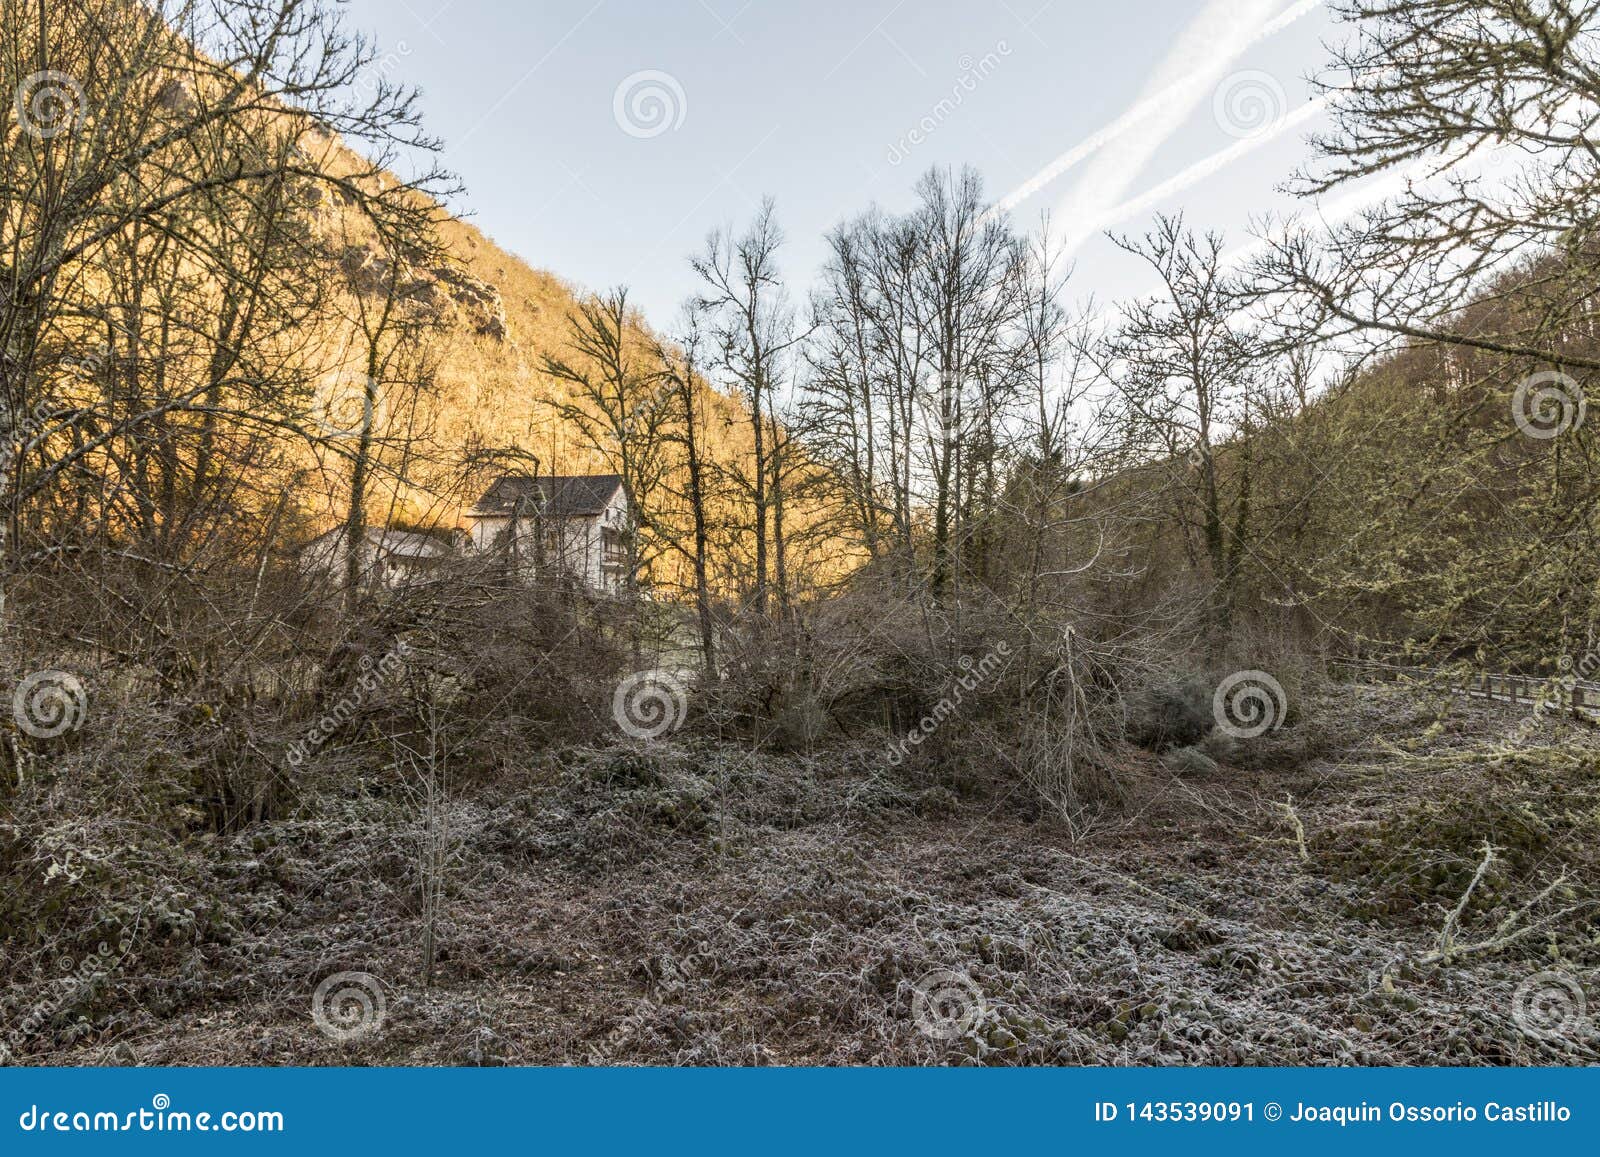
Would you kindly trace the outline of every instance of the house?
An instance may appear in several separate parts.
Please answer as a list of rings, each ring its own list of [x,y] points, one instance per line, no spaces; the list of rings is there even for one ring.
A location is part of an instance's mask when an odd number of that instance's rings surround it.
[[[361,539],[358,564],[364,581],[373,586],[395,588],[419,578],[448,558],[452,552],[449,542],[433,535],[368,526]],[[339,526],[312,540],[300,554],[300,567],[307,573],[341,584],[344,579],[347,554],[345,547],[346,527]]]
[[[596,591],[613,592],[628,586],[633,559],[634,514],[618,474],[599,475],[511,475],[500,477],[465,515],[472,527],[469,533],[472,549],[479,554],[503,553],[527,573],[565,573]]]

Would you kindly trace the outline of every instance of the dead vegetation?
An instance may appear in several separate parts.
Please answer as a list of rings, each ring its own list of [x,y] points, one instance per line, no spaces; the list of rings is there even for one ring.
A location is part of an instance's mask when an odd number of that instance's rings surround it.
[[[53,773],[22,784],[0,848],[7,892],[6,1023],[50,1011],[12,1050],[18,1063],[845,1064],[1548,1063],[1592,1058],[1592,1039],[1533,1040],[1513,1022],[1513,991],[1528,974],[1557,967],[1581,975],[1597,963],[1591,896],[1600,742],[1575,724],[1551,723],[1522,750],[1504,748],[1509,709],[1464,705],[1419,739],[1438,709],[1393,689],[1331,686],[1272,742],[1295,751],[1308,720],[1336,718],[1310,760],[1251,759],[1177,777],[1131,746],[1121,756],[1144,776],[1139,805],[1080,840],[1018,781],[927,766],[889,767],[876,746],[839,744],[806,756],[690,732],[674,740],[559,747],[529,764],[481,776],[445,803],[448,852],[431,881],[418,871],[428,817],[375,748],[330,749],[315,788],[281,816],[228,836],[187,825],[157,795],[117,795],[111,766],[84,750],[62,753]],[[310,997],[321,978],[347,969],[377,977],[388,1004],[379,1030],[350,1043],[330,1042],[311,1022]],[[930,1028],[919,996],[936,976],[954,977],[956,1003]],[[88,978],[62,985],[61,958],[97,960]],[[1472,887],[1485,839],[1498,851]],[[432,933],[431,969],[423,967],[425,915]],[[1517,912],[1524,936],[1497,932]],[[95,818],[42,824],[44,814]],[[1440,954],[1442,929],[1461,950]]]
[[[1335,683],[1329,658],[1363,656],[1547,675],[1600,662],[1594,424],[1547,392],[1522,413],[1545,362],[1594,373],[1591,251],[1541,249],[1555,235],[1593,236],[1582,181],[1528,181],[1558,198],[1513,204],[1474,284],[1380,285],[1359,255],[1426,280],[1447,254],[1411,228],[1480,214],[1406,193],[1394,216],[1360,214],[1334,263],[1298,232],[1246,269],[1177,216],[1121,242],[1160,282],[1154,296],[1079,315],[1067,305],[1065,252],[990,206],[976,171],[930,169],[905,213],[869,212],[836,228],[810,291],[784,280],[783,233],[770,201],[744,229],[714,232],[689,267],[692,295],[672,334],[647,333],[622,288],[580,301],[449,221],[412,91],[386,82],[348,103],[375,53],[331,4],[262,0],[242,22],[230,1],[172,4],[0,2],[0,90],[64,73],[63,123],[0,135],[0,530],[0,800],[0,1014],[5,1058],[21,1063],[1521,1063],[1595,1060],[1579,979],[1595,968],[1596,738],[1585,725],[1414,690]],[[1517,5],[1434,38],[1426,12],[1466,3],[1353,3],[1357,91],[1331,103],[1354,175],[1429,152],[1391,93],[1491,89],[1544,18]],[[578,466],[623,479],[614,580],[603,592],[524,555],[517,517],[494,550],[444,551],[481,478]],[[1435,120],[1437,159],[1518,142],[1581,175],[1595,163],[1583,135],[1450,114]],[[1527,65],[1531,110],[1570,108],[1572,78],[1595,70],[1557,55]],[[405,525],[437,536],[415,571],[361,554],[368,530]],[[350,549],[320,575],[299,547],[335,518]],[[1527,1017],[1540,976],[1573,1015]]]

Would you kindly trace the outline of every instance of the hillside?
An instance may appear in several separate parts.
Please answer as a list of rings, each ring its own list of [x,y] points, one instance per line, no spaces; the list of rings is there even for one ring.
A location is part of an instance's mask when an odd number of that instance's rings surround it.
[[[374,497],[372,515],[453,526],[494,471],[471,474],[454,468],[480,449],[511,450],[534,456],[541,471],[558,473],[605,472],[614,468],[557,413],[557,407],[582,403],[544,368],[545,357],[572,358],[570,322],[582,295],[604,287],[579,287],[506,251],[470,221],[441,213],[436,225],[439,250],[423,264],[407,267],[397,281],[413,316],[428,326],[420,359],[428,371],[416,411],[385,412],[386,434],[408,441],[407,453],[435,465],[431,486],[399,486],[400,509],[387,510],[388,493]],[[390,268],[382,248],[350,205],[318,193],[306,212],[316,235],[335,252],[352,289],[372,299],[382,295]],[[748,451],[749,437],[740,403],[707,387],[706,451],[713,461],[729,462]],[[359,377],[359,338],[354,324],[332,321],[319,346],[346,383]],[[629,321],[632,355],[645,362],[660,337],[637,313]],[[319,143],[337,156],[336,170],[358,172],[364,167],[335,138],[319,138]],[[312,515],[329,521],[342,515],[336,486]],[[392,174],[379,173],[375,183],[394,182]],[[341,312],[351,318],[358,312],[349,302]]]
[[[1600,740],[1573,691],[1600,666],[1600,453],[1579,377],[1600,373],[1590,295],[1600,271],[1585,242],[1512,282],[1472,278],[1444,311],[1413,298],[1401,333],[1318,311],[1363,301],[1296,287],[1327,268],[1233,271],[1222,239],[1169,216],[1124,248],[1156,275],[1110,327],[1073,313],[1062,252],[993,207],[975,168],[930,168],[901,212],[867,207],[832,231],[812,282],[790,283],[774,201],[707,241],[682,272],[698,307],[666,344],[617,287],[572,287],[444,212],[454,191],[408,93],[373,78],[371,45],[346,35],[336,3],[213,0],[177,32],[158,5],[93,0],[62,15],[0,0],[0,92],[49,58],[60,90],[0,138],[0,796],[0,1061],[103,1063],[1525,1064],[1596,1059],[1580,981],[1599,966]],[[641,518],[554,501],[486,552],[442,545],[496,473],[614,472]],[[306,540],[338,524],[352,537],[386,524],[433,534],[374,537],[409,553],[308,566]],[[573,513],[600,568],[551,565]],[[1508,703],[1470,694],[1467,680],[1536,673]],[[1418,67],[1408,37],[1362,78]],[[1297,292],[1306,300],[1264,322],[1258,304]]]

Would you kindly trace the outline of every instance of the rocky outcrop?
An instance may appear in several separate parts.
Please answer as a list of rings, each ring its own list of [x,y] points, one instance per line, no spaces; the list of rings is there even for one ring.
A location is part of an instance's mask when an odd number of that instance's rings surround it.
[[[463,318],[478,335],[489,337],[496,341],[504,341],[508,333],[504,302],[498,289],[491,284],[473,277],[455,266],[441,266],[430,270],[439,284],[444,285]]]
[[[507,317],[501,293],[495,286],[470,275],[455,265],[447,264],[418,268],[401,259],[396,272],[395,263],[368,246],[350,246],[341,253],[339,263],[350,284],[359,294],[372,295],[386,292],[391,284],[400,295],[431,320],[456,323],[478,335],[503,343],[508,337]]]

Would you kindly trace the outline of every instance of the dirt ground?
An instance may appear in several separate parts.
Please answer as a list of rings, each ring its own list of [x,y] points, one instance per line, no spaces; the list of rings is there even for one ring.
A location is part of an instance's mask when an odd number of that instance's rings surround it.
[[[237,837],[158,838],[111,812],[36,832],[22,809],[6,826],[7,886],[50,890],[60,901],[40,923],[82,931],[9,948],[2,1009],[15,1064],[1570,1064],[1596,1061],[1600,1040],[1585,1010],[1600,960],[1591,886],[1600,849],[1600,738],[1582,723],[1389,688],[1346,687],[1264,745],[1204,773],[1174,775],[1149,753],[1126,752],[1133,799],[1076,840],[1030,790],[924,768],[890,769],[876,747],[774,757],[702,740],[569,750],[503,782],[476,785],[449,803],[434,978],[422,983],[425,892],[417,869],[422,830],[409,803],[376,780],[317,803],[318,818],[262,824]]]

